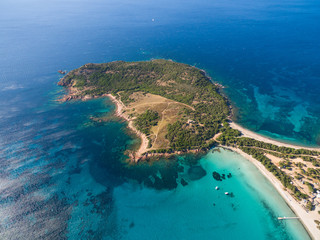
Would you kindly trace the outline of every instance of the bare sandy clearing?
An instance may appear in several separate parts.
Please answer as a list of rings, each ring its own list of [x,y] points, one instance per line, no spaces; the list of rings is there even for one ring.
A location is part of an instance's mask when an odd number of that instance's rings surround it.
[[[194,110],[191,106],[171,100],[165,98],[158,95],[150,94],[146,94],[139,92],[135,92],[129,96],[131,102],[126,105],[121,101],[119,95],[116,99],[113,95],[108,95],[117,105],[116,115],[120,116],[129,122],[128,127],[134,131],[141,139],[141,145],[139,149],[134,153],[132,157],[137,161],[144,153],[150,150],[165,149],[170,147],[169,142],[166,138],[168,124],[172,124],[178,120],[181,120],[181,114],[185,108],[188,108]],[[147,110],[152,110],[158,112],[160,118],[157,125],[151,128],[151,134],[147,136],[136,129],[134,122],[135,118]]]

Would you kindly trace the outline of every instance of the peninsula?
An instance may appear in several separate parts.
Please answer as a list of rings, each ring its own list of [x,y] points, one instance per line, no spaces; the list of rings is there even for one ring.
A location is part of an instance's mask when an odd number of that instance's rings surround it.
[[[244,129],[231,121],[232,110],[229,105],[227,98],[220,93],[221,85],[211,81],[204,71],[188,65],[167,60],[153,60],[142,62],[128,62],[120,61],[98,64],[88,64],[69,72],[57,84],[68,88],[68,94],[63,97],[61,101],[76,99],[85,100],[100,97],[110,97],[117,105],[117,115],[127,120],[129,126],[141,139],[141,145],[138,150],[130,154],[130,158],[134,161],[142,160],[154,156],[204,151],[218,145],[238,152],[254,163],[276,188],[299,217],[312,237],[316,238],[320,236],[320,213],[319,209],[320,197],[320,149],[302,148],[270,140]]]

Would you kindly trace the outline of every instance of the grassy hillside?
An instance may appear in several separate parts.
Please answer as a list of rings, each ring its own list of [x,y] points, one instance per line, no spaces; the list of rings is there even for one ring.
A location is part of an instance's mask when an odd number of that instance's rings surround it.
[[[127,105],[135,100],[130,97],[133,93],[138,92],[148,93],[158,95],[189,106],[192,108],[185,108],[180,114],[179,120],[168,125],[166,137],[170,142],[170,148],[160,150],[162,151],[200,149],[209,147],[212,143],[212,138],[219,130],[221,124],[229,114],[230,110],[224,97],[218,91],[218,87],[213,84],[203,71],[188,65],[166,60],[155,60],[144,62],[125,62],[121,61],[99,64],[87,64],[68,73],[59,83],[59,85],[76,88],[79,99],[85,95],[96,96],[100,96],[108,92],[121,97],[122,102]],[[140,123],[139,127],[143,128]]]

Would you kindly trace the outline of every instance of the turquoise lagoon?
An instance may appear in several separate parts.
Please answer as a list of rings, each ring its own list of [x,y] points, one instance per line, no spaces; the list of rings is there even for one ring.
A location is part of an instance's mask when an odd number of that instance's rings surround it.
[[[134,227],[125,227],[127,234],[124,234],[124,239],[147,239],[277,239],[310,239],[299,222],[279,222],[276,216],[295,216],[268,181],[248,161],[238,154],[218,148],[217,151],[211,152],[201,158],[198,164],[190,166],[183,157],[179,158],[185,170],[179,174],[178,181],[182,178],[190,182],[186,187],[180,184],[173,190],[156,190],[142,187],[132,183],[117,187],[114,191],[114,196],[117,202],[118,223],[134,223]],[[206,171],[206,175],[196,180],[190,180],[190,170],[202,167]],[[213,171],[226,174],[232,173],[232,177],[220,182],[215,181],[212,176]],[[225,192],[233,193],[234,197],[226,196]],[[214,188],[218,186],[218,191]],[[144,232],[143,237],[140,232]],[[157,175],[161,178],[161,174]]]

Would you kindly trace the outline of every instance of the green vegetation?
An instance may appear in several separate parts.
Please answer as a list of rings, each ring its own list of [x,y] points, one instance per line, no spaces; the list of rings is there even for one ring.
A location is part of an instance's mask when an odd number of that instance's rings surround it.
[[[312,162],[313,166],[318,167],[320,166],[320,161],[313,157],[307,156],[301,156],[301,157],[304,161],[311,162]]]
[[[168,132],[166,137],[170,142],[171,148],[175,150],[194,149],[195,147],[201,149],[207,149],[215,143],[214,141],[206,141],[217,133],[219,128],[219,124],[212,124],[209,129],[205,129],[205,127],[197,125],[193,128],[188,128],[189,123],[185,123],[178,121],[173,124],[168,124]]]
[[[310,192],[311,193],[315,192],[314,191],[314,187],[313,184],[309,183],[310,182],[306,182],[303,184],[307,185]]]
[[[229,146],[230,145],[235,144],[235,139],[241,135],[240,131],[230,128],[228,122],[224,121],[223,124],[223,129],[222,127],[221,131],[223,134],[217,139],[224,145],[228,145],[226,144],[227,142]]]
[[[176,122],[168,126],[167,131],[167,138],[170,142],[170,149],[159,150],[163,151],[199,149],[206,149],[214,144],[213,136],[220,131],[221,123],[225,121],[230,112],[227,100],[217,91],[219,90],[210,80],[203,71],[188,65],[165,60],[155,60],[144,62],[125,62],[121,61],[99,64],[87,64],[79,68],[68,73],[59,83],[59,85],[66,86],[75,86],[79,91],[77,98],[80,98],[86,95],[96,96],[100,96],[107,93],[120,96],[123,103],[128,104],[134,100],[130,98],[132,93],[139,92],[155,94],[191,106],[181,112],[181,118]],[[135,122],[139,130],[146,134],[150,134],[150,128],[152,125],[146,118],[151,117],[149,112],[147,115],[140,116]]]
[[[320,169],[312,168],[307,168],[307,171],[305,171],[305,175],[309,177],[311,177],[320,181]]]
[[[312,202],[308,201],[306,205],[306,208],[310,211],[312,211],[314,209],[314,205],[313,207]]]
[[[235,143],[240,146],[244,146],[260,148],[265,150],[269,150],[277,152],[284,155],[289,158],[291,158],[296,157],[292,155],[306,155],[319,156],[320,152],[306,149],[296,149],[287,147],[279,146],[268,143],[267,143],[250,138],[244,137],[240,137],[242,138],[230,139],[223,142],[228,145]]]
[[[144,62],[125,62],[121,61],[98,64],[87,64],[77,69],[70,72],[58,83],[63,86],[69,86],[73,85],[80,89],[85,90],[81,93],[84,95],[88,94],[99,95],[106,93],[116,93],[121,91],[130,92],[135,92],[139,91],[159,95],[180,102],[190,105],[196,100],[205,100],[209,103],[198,102],[198,108],[201,112],[200,117],[206,112],[214,109],[216,114],[215,118],[223,119],[229,112],[225,99],[217,92],[217,88],[210,81],[203,71],[188,65],[165,60],[155,60]],[[201,111],[204,107],[208,110]],[[210,100],[215,101],[209,104]]]
[[[138,130],[147,135],[149,135],[151,127],[157,125],[159,118],[159,114],[155,111],[151,110],[147,110],[145,113],[141,114],[135,119],[134,123]]]
[[[300,174],[296,172],[294,172],[298,175],[295,176],[295,179],[299,180],[303,179],[303,176]]]
[[[149,109],[138,112],[138,107],[133,109],[129,115],[134,119],[134,123],[138,130],[147,135],[149,142],[148,148],[152,148],[151,153],[171,153],[175,151],[202,150],[208,149],[216,144],[214,136],[219,133],[218,142],[222,145],[235,147],[250,155],[259,161],[298,199],[309,199],[308,195],[300,191],[302,186],[295,185],[295,181],[309,180],[305,184],[311,192],[316,192],[315,183],[320,181],[320,152],[312,150],[283,147],[241,136],[240,131],[230,128],[227,120],[230,113],[230,109],[227,103],[227,99],[219,93],[219,88],[213,84],[203,71],[188,65],[165,60],[155,60],[144,62],[125,62],[121,61],[99,64],[87,64],[70,72],[60,80],[59,85],[76,88],[71,98],[81,98],[85,96],[101,96],[105,94],[112,94],[120,99],[126,106],[136,101],[134,96],[142,93],[145,97],[149,93],[169,99],[180,103],[177,111],[178,117],[168,114],[166,120],[163,113],[170,111],[168,102],[165,109],[155,108],[157,111]],[[158,127],[157,136],[161,135],[166,144],[160,144],[156,147],[152,146],[151,140],[156,138],[150,134],[151,128],[159,123],[160,116],[163,130],[160,135]],[[270,154],[283,160],[271,162]],[[311,210],[313,206],[309,200],[306,207]],[[314,168],[310,168],[311,162]]]
[[[279,164],[280,167],[285,169],[292,170],[291,166],[292,164],[290,161],[286,160],[284,161],[280,161]]]

